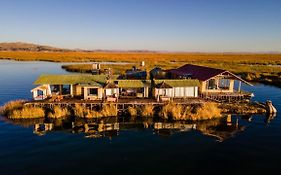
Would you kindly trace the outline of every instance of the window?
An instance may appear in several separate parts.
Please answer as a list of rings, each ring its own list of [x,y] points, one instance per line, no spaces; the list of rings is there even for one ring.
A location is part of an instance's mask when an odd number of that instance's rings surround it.
[[[214,79],[209,79],[211,80],[207,81],[207,89],[217,89],[217,87],[216,80]]]
[[[229,90],[230,84],[230,80],[228,79],[220,79],[219,82],[219,88],[225,90]]]
[[[98,93],[98,89],[96,88],[90,88],[89,91],[89,95],[96,95],[97,97]]]

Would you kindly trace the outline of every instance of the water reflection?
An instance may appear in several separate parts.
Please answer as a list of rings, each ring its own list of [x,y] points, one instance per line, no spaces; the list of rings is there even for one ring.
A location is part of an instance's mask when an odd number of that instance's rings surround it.
[[[246,115],[242,116],[232,115],[228,115],[221,119],[212,120],[197,122],[187,122],[181,121],[173,122],[169,121],[157,120],[150,118],[143,119],[135,118],[118,117],[106,118],[97,120],[81,120],[83,119],[75,120],[68,119],[62,120],[49,120],[45,119],[27,120],[4,120],[7,122],[25,127],[33,128],[33,133],[39,136],[45,135],[51,132],[63,132],[77,134],[82,134],[86,138],[110,138],[118,136],[123,131],[138,131],[140,132],[146,130],[150,131],[154,134],[165,137],[168,137],[178,133],[183,133],[192,131],[196,131],[208,137],[214,138],[216,141],[222,142],[228,139],[236,136],[247,128],[254,118],[264,118],[264,125],[269,125],[270,121],[274,119],[277,116],[268,114],[264,116],[256,116]]]

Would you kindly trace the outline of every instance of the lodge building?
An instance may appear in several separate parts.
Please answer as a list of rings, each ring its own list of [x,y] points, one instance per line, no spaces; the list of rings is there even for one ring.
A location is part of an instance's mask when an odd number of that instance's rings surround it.
[[[249,93],[243,93],[241,90],[241,83],[252,86],[251,84],[234,74],[226,70],[219,69],[189,64],[183,66],[176,69],[168,70],[163,70],[160,68],[155,68],[150,71],[150,80],[144,79],[120,79],[120,75],[103,75],[73,74],[61,75],[45,74],[41,76],[33,83],[38,86],[31,90],[34,100],[43,100],[47,98],[51,98],[58,95],[81,99],[84,100],[97,100],[118,101],[119,98],[146,98],[157,99],[157,101],[168,101],[174,98],[196,98],[200,97],[207,98],[215,97],[218,98],[229,97],[249,98]],[[235,90],[235,82],[237,82],[237,87]]]

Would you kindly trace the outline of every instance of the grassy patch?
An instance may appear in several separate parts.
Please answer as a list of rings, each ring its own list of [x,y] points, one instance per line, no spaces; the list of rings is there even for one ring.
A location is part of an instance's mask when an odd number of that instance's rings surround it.
[[[154,106],[149,104],[145,104],[147,105],[142,106],[141,111],[141,116],[148,117],[153,117],[154,113]]]
[[[102,105],[102,108],[98,110],[91,110],[91,109],[81,105],[77,104],[76,104],[73,110],[74,111],[74,115],[81,118],[97,118],[106,117],[117,116],[117,110],[116,105],[110,104],[108,104]]]
[[[12,115],[11,114],[13,110],[21,109],[23,106],[25,102],[25,100],[14,100],[16,101],[11,101],[6,103],[5,105],[0,108],[0,114],[6,116]]]
[[[216,103],[212,103],[208,102],[201,105],[193,105],[195,106],[183,105],[175,104],[171,102],[163,106],[162,110],[160,110],[159,115],[161,117],[165,119],[180,120],[193,120],[191,121],[207,120],[222,117],[221,112]]]
[[[45,112],[43,108],[38,107],[24,106],[25,100],[14,100],[16,101],[11,101],[2,106],[0,110],[0,114],[7,117],[7,118],[14,119],[19,119],[36,118],[40,118],[45,117]]]
[[[54,118],[56,119],[69,116],[71,115],[70,110],[69,112],[68,108],[62,108],[58,106],[55,106],[51,112],[49,112],[47,116],[49,117],[47,118]]]
[[[129,114],[131,117],[136,117],[138,114],[138,109],[136,107],[130,106],[130,108],[129,106],[127,110]]]
[[[37,118],[41,118],[45,117],[45,110],[43,108],[37,107],[30,107],[24,106],[23,108],[12,110],[11,114],[7,116],[9,117],[7,118],[14,119],[26,119]]]

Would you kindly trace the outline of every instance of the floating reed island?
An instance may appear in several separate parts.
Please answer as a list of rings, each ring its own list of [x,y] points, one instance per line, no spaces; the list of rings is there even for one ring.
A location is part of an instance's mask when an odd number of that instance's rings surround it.
[[[183,66],[175,69],[165,70],[157,67],[149,71],[149,76],[142,61],[139,69],[135,66],[131,69],[126,71],[127,74],[113,75],[112,70],[108,69],[101,70],[101,65],[97,63],[92,65],[92,75],[87,74],[65,75],[42,75],[33,83],[38,86],[31,90],[33,100],[27,101],[20,100],[9,102],[1,108],[1,114],[13,119],[21,118],[39,118],[43,117],[54,118],[60,118],[72,116],[82,118],[98,118],[122,115],[127,115],[133,117],[159,117],[164,119],[177,120],[203,120],[223,117],[223,113],[249,114],[270,112],[271,113],[277,112],[270,102],[264,104],[251,101],[252,93],[241,90],[241,83],[250,86],[253,85],[238,76],[226,70],[219,69],[189,64]]]
[[[268,105],[256,102],[246,103],[221,103],[209,101],[204,101],[188,103],[169,102],[161,103],[88,103],[78,102],[72,103],[59,102],[53,103],[37,103],[21,100],[17,100],[6,103],[0,110],[0,114],[10,119],[52,118],[56,119],[73,117],[78,118],[90,119],[117,116],[143,117],[146,118],[159,118],[177,121],[182,120],[198,121],[218,118],[222,118],[227,114],[260,114],[268,112]]]

